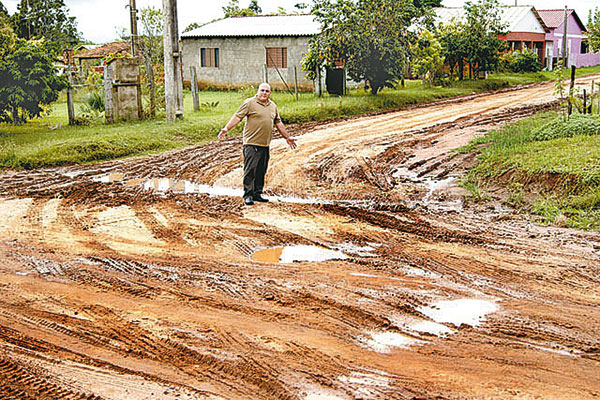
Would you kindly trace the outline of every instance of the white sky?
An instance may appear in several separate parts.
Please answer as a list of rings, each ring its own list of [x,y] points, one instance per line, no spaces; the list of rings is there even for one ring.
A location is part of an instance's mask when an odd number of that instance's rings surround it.
[[[129,0],[64,0],[70,11],[69,15],[76,17],[78,30],[82,33],[84,38],[99,44],[114,40],[117,36],[117,30],[122,27],[129,29],[129,10],[125,6],[129,4]],[[204,23],[223,16],[222,7],[227,4],[230,0],[178,0],[178,14],[180,31],[193,22]],[[589,10],[600,6],[600,2],[596,0],[517,0],[519,5],[532,5],[539,9],[563,9],[565,5],[575,10],[585,24],[587,21]],[[312,0],[257,0],[264,13],[275,12],[280,5],[289,11],[295,10],[294,5],[300,2],[312,4]],[[136,5],[138,9],[149,6],[162,9],[162,0],[136,0]],[[1,0],[11,14],[15,12],[19,0]],[[443,5],[449,7],[463,6],[464,0],[443,0]],[[501,4],[514,5],[515,0],[498,0]],[[240,6],[244,7],[249,4],[251,0],[240,0]]]

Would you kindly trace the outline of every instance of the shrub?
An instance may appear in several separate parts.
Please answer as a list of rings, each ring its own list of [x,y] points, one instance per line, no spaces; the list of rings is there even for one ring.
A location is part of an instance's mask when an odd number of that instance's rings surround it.
[[[587,116],[579,114],[575,114],[570,117],[568,121],[564,121],[562,116],[557,117],[543,125],[539,128],[533,131],[532,136],[533,140],[538,141],[550,140],[560,138],[566,138],[578,135],[588,135],[588,136],[600,134],[600,118],[596,116]]]
[[[102,90],[94,90],[89,93],[84,100],[84,102],[90,109],[95,111],[102,112],[105,110],[105,103],[104,94]]]
[[[506,53],[501,56],[500,65],[501,69],[507,71],[520,73],[525,72],[538,72],[543,68],[536,52],[535,52],[526,48],[522,51],[517,50],[511,53]]]

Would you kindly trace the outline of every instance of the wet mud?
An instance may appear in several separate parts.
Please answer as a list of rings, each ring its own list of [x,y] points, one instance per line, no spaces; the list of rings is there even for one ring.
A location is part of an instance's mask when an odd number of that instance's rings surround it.
[[[271,202],[246,207],[238,196],[241,184],[241,146],[238,138],[150,156],[93,165],[31,171],[6,171],[0,175],[0,399],[479,399],[498,398],[591,399],[600,397],[600,237],[597,233],[538,226],[498,203],[485,208],[465,207],[458,181],[473,160],[452,150],[508,121],[555,106],[551,85],[547,84],[321,124],[292,127],[300,147],[292,153],[281,140],[273,142],[266,194]]]

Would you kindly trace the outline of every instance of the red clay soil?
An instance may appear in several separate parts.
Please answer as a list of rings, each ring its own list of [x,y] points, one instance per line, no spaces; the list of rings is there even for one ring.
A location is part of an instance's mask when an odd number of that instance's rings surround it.
[[[503,123],[553,106],[552,84],[512,91],[472,97],[296,130],[300,148],[291,152],[280,139],[274,142],[267,186],[272,202],[245,207],[237,194],[219,187],[241,189],[241,152],[239,138],[156,155],[94,165],[22,172],[6,171],[0,175],[0,399],[472,399],[592,399],[600,397],[600,234],[538,225],[494,202],[484,209],[466,208],[457,182],[470,159],[452,150]],[[253,253],[272,248],[259,259]]]

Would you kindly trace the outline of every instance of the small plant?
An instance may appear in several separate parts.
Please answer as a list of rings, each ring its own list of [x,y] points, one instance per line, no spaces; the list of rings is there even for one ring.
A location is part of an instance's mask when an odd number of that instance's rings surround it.
[[[200,103],[200,109],[203,110],[208,110],[214,108],[216,108],[219,104],[218,100],[213,102],[204,102]]]
[[[84,104],[92,110],[99,112],[105,112],[105,105],[104,92],[101,90],[93,90],[86,96],[84,100]]]
[[[520,183],[513,183],[508,186],[509,195],[505,203],[510,206],[516,208],[521,208],[525,204],[525,200],[523,195],[523,191],[524,185]]]
[[[486,190],[485,186],[480,179],[474,178],[470,178],[461,184],[462,187],[466,189],[468,193],[465,198],[466,202],[480,203],[489,200],[490,197]]]

